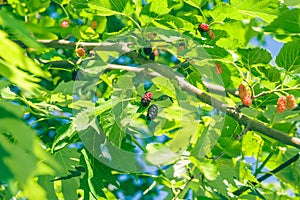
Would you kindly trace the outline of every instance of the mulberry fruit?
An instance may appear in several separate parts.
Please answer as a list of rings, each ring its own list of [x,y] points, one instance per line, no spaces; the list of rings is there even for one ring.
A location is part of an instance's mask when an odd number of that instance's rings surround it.
[[[67,20],[63,20],[61,23],[61,27],[64,28],[68,28],[69,26],[69,21]]]
[[[185,43],[180,43],[178,46],[177,50],[177,54],[181,54],[179,53],[182,52],[186,47],[185,48]]]
[[[278,113],[283,113],[286,109],[287,105],[287,101],[285,96],[281,96],[283,97],[278,98],[276,110]]]
[[[296,107],[296,103],[295,98],[293,95],[289,94],[288,96],[287,94],[286,101],[286,105],[289,110],[291,110],[295,108]]]
[[[153,52],[155,56],[159,56],[159,50],[158,49],[154,49]]]
[[[242,98],[242,103],[247,106],[250,106],[252,104],[252,100],[249,94],[247,95],[246,96]]]
[[[84,49],[80,47],[80,48],[77,49],[77,56],[79,57],[83,57],[85,54],[85,49]]]
[[[144,48],[143,49],[143,50],[145,54],[146,55],[150,55],[152,52],[152,48],[150,47],[146,47]]]
[[[152,51],[149,56],[149,59],[153,61],[155,60],[155,55]]]
[[[141,101],[141,105],[144,106],[148,106],[150,103],[153,95],[152,92],[146,92],[142,97]]]
[[[97,22],[98,21],[92,21],[91,25],[92,29],[96,29],[98,25]]]
[[[249,94],[247,90],[245,85],[241,84],[240,84],[238,88],[239,94],[239,96],[242,100],[245,96],[249,96]]]
[[[216,63],[215,66],[215,72],[218,74],[222,74],[222,65],[220,63]]]
[[[158,107],[157,106],[153,104],[154,105],[151,105],[148,109],[147,115],[147,119],[152,121],[153,120],[157,117],[158,111]]]
[[[198,30],[201,32],[205,32],[209,31],[209,25],[205,23],[201,23],[198,27]]]
[[[213,31],[212,30],[208,30],[208,32],[207,32],[209,37],[210,37],[211,40],[214,40],[215,39],[215,35]]]

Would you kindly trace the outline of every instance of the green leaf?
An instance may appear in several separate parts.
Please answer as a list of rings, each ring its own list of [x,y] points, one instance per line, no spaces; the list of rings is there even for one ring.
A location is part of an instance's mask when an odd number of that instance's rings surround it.
[[[55,158],[57,162],[61,164],[61,169],[56,171],[56,176],[57,176],[63,179],[62,182],[62,191],[65,198],[66,199],[76,199],[77,197],[76,191],[79,186],[79,177],[74,177],[71,179],[65,179],[62,177],[67,177],[70,172],[75,170],[76,169],[74,168],[79,166],[79,158],[80,154],[79,154],[77,149],[71,149],[66,148],[62,150],[61,150],[54,154],[54,158]]]
[[[222,4],[219,4],[211,10],[209,10],[209,14],[210,14],[212,18],[214,18],[215,21],[223,21],[227,18],[239,20],[241,20],[245,18],[243,14],[242,14],[233,6],[229,4],[225,3],[220,3]]]
[[[238,40],[241,45],[242,46],[246,46],[248,43],[256,34],[249,24],[249,26],[245,26],[245,25],[241,20],[235,21],[237,20],[226,20],[226,23],[218,24],[216,23],[212,25],[212,28],[226,31],[228,33],[228,37],[235,40]]]
[[[229,155],[229,156],[236,157],[241,154],[241,143],[239,141],[230,139],[230,138],[225,137],[221,137],[218,142],[218,143],[225,152],[225,153]]]
[[[27,0],[26,3],[26,5],[30,13],[38,12],[39,11],[43,11],[48,7],[49,7],[51,1],[49,0],[42,0],[38,1],[32,0]]]
[[[89,1],[83,0],[71,0],[70,3],[71,5],[75,7],[75,8],[80,10],[81,9],[85,9],[89,7],[89,5],[88,7]]]
[[[232,60],[232,58],[230,54],[223,48],[215,46],[215,47],[212,48],[204,47],[204,49],[209,55],[212,59],[223,59],[225,58],[229,60]]]
[[[97,10],[97,15],[100,16],[111,16],[115,15],[120,14],[119,12],[112,10],[108,8],[103,7],[98,5],[94,5],[93,4],[89,5],[90,8],[96,10]]]
[[[108,182],[114,185],[117,185],[115,178],[111,173],[111,169],[97,160],[84,149],[80,152],[82,153],[80,160],[81,165],[85,166],[86,170],[85,175],[81,180],[80,182],[80,186],[84,191],[84,199],[98,199],[102,197],[107,197],[111,195],[111,194],[106,191],[105,192],[105,187],[103,183],[103,181],[110,181]]]
[[[47,199],[59,200],[58,199],[58,198],[56,194],[53,182],[52,183],[53,177],[49,175],[42,175],[44,176],[39,176],[38,178],[38,182],[45,190],[46,192],[47,190]]]
[[[243,44],[240,43],[238,39],[232,38],[222,38],[220,39],[215,43],[219,46],[219,47],[230,50],[234,50],[238,48],[239,47],[243,47]]]
[[[22,115],[24,111],[21,107],[5,102],[0,101],[0,108],[1,112],[0,119],[0,159],[0,179],[4,181],[8,186],[8,192],[12,195],[16,194],[19,190],[23,190],[27,197],[31,199],[46,199],[46,193],[41,186],[34,181],[33,177],[37,175],[45,175],[53,174],[54,170],[54,167],[57,167],[56,162],[54,162],[40,145],[41,142],[35,137],[35,132],[28,127],[25,122],[23,122],[20,115]]]
[[[278,66],[285,69],[289,72],[291,72],[300,73],[300,40],[296,40],[285,44],[284,45],[281,49],[275,61]]]
[[[247,134],[243,136],[242,143],[242,147],[243,155],[246,156],[254,156],[258,155],[261,150],[263,146],[264,142],[261,137],[253,132],[248,132]]]
[[[252,18],[260,18],[265,21],[269,23],[273,21],[276,18],[279,11],[279,1],[277,0],[231,0],[231,5],[236,8],[239,12],[240,13],[251,17]]]
[[[201,8],[201,3],[202,5],[203,0],[183,0],[184,2],[198,9]]]
[[[267,50],[257,47],[256,48],[242,49],[239,48],[237,51],[241,57],[241,59],[242,63],[246,66],[249,66],[257,64],[267,64],[272,60],[272,56],[271,55]]]
[[[129,15],[133,13],[134,11],[133,6],[133,2],[130,0],[120,0],[116,1],[110,0],[98,0],[96,1],[92,1],[88,3],[89,8],[97,11],[97,15],[100,16],[110,16],[118,14],[121,15]]]
[[[56,134],[54,140],[52,144],[52,148],[51,151],[53,152],[58,150],[64,147],[69,144],[69,143],[68,139],[74,135],[75,131],[75,129],[72,123],[68,123],[61,126],[57,129]]]
[[[0,74],[8,79],[17,85],[25,90],[33,92],[42,87],[36,83],[40,81],[39,77],[48,78],[49,74],[41,69],[38,65],[29,58],[24,55],[24,50],[20,48],[17,44],[8,39],[6,33],[0,31],[0,58],[1,56],[0,63]]]
[[[289,6],[299,6],[300,4],[300,2],[297,0],[285,0],[284,3],[285,4]]]
[[[300,25],[299,27],[300,21],[300,9],[291,9],[293,10],[288,10],[280,15],[270,24],[266,27],[265,31],[267,32],[271,32],[282,35],[287,34],[298,34],[300,31]]]
[[[218,170],[216,164],[211,162],[207,160],[201,161],[195,157],[191,156],[190,159],[193,164],[202,172],[207,180],[212,181],[216,179],[218,175]]]
[[[239,123],[231,118],[227,116],[226,116],[225,120],[224,127],[222,130],[222,137],[231,137],[232,135],[236,135],[240,133],[242,130],[242,129]]]
[[[26,46],[31,47],[37,49],[41,49],[42,47],[41,45],[36,42],[29,31],[25,28],[26,26],[27,25],[23,22],[19,21],[16,19],[9,13],[5,10],[4,9],[0,10],[0,24],[1,24],[10,30],[15,36],[19,40],[23,42]]]
[[[153,1],[142,8],[140,15],[140,17],[144,23],[148,24],[149,23],[150,23],[157,18],[170,12],[170,8],[168,8],[168,1],[166,0],[161,0],[159,1]]]
[[[170,97],[176,99],[176,93],[175,88],[172,82],[168,79],[164,77],[159,76],[154,78],[153,77],[152,81],[161,91],[161,92]]]
[[[268,79],[271,82],[276,82],[280,81],[280,74],[279,70],[272,66],[267,66],[269,67],[264,66],[263,67],[259,67],[258,70],[262,72]]]
[[[204,131],[200,130],[198,131],[201,132],[201,135],[197,137],[197,140],[195,144],[194,148],[191,152],[191,155],[193,155],[197,157],[204,157],[204,156],[209,154],[217,142],[221,134],[220,129],[212,127],[210,127],[203,130]],[[222,119],[220,118],[219,120],[221,121]]]
[[[69,4],[70,2],[70,0],[54,0],[54,2],[55,2],[62,5]]]

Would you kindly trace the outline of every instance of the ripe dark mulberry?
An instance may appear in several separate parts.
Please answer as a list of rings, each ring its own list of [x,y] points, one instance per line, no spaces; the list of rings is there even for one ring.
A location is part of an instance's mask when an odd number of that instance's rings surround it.
[[[155,60],[155,56],[153,52],[151,52],[149,58],[150,60],[154,61]]]
[[[152,121],[153,120],[157,117],[158,111],[158,107],[157,106],[153,104],[154,105],[151,105],[148,109],[147,115],[147,119]]]
[[[153,95],[152,92],[146,92],[142,97],[141,101],[141,105],[144,106],[148,106],[150,103]]]
[[[143,50],[145,54],[146,55],[150,55],[152,52],[152,48],[150,47],[146,47],[144,48],[143,49]]]

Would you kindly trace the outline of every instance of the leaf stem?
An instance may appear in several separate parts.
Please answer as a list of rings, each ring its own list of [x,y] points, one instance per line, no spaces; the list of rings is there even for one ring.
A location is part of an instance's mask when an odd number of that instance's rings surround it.
[[[147,150],[136,140],[134,136],[132,136],[131,139],[144,153],[147,153]]]

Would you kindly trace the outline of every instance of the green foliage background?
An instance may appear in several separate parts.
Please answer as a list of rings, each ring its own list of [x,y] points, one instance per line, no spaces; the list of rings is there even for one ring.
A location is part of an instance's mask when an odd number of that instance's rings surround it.
[[[186,51],[179,53],[173,44],[165,55],[157,58],[154,62],[142,56],[131,56],[131,64],[161,63],[183,75],[187,81],[204,92],[208,91],[201,78],[207,68],[200,70],[195,66],[207,66],[211,73],[207,78],[213,78],[214,62],[222,65],[223,72],[215,82],[224,86],[226,96],[210,95],[232,107],[240,107],[241,101],[235,91],[243,82],[256,98],[251,106],[241,108],[240,113],[271,128],[299,139],[299,109],[288,110],[281,114],[276,113],[277,97],[293,94],[299,104],[300,89],[300,3],[295,0],[232,0],[228,1],[214,0],[150,0],[146,1],[134,0],[44,0],[40,1],[26,0],[1,0],[0,22],[0,199],[22,198],[35,199],[129,199],[136,195],[141,199],[286,199],[299,198],[300,177],[299,173],[300,161],[295,161],[274,175],[275,181],[258,182],[259,177],[282,164],[299,152],[299,149],[270,138],[261,133],[249,130],[239,141],[235,139],[246,130],[237,120],[223,114],[211,106],[182,90],[176,81],[163,77],[151,78],[153,84],[150,88],[158,98],[163,95],[171,97],[157,102],[161,109],[155,122],[157,126],[152,130],[144,120],[145,110],[140,110],[139,101],[145,90],[143,83],[134,84],[136,74],[117,69],[107,71],[106,64],[112,58],[117,60],[121,53],[96,51],[97,61],[91,59],[91,54],[79,59],[75,52],[79,46],[68,44],[51,45],[46,40],[63,40],[98,43],[122,36],[133,30],[141,31],[148,27],[160,28],[157,34],[162,44],[177,43],[186,37],[193,38],[209,55],[204,57],[200,52]],[[176,153],[182,145],[187,149],[155,173],[129,173],[111,168],[98,161],[81,143],[80,133],[88,130],[87,124],[99,123],[96,119],[100,119],[99,124],[111,142],[122,149],[131,152],[145,151],[149,153],[159,150],[168,144]],[[267,36],[284,43],[276,57],[260,46],[251,46],[250,40],[257,39],[263,46]],[[86,99],[79,102],[73,101],[74,91],[84,92],[80,86],[85,85],[94,87],[97,98],[93,112],[88,109],[92,102],[87,89]],[[150,142],[139,143],[134,134],[128,135],[120,127],[124,126],[137,134],[142,129],[153,135]],[[197,31],[198,24],[207,22],[216,36],[213,40]],[[217,124],[219,119],[223,120],[222,128],[217,126],[213,130],[217,137],[212,139],[205,135],[209,124]],[[74,81],[75,73],[88,79],[102,73],[96,82]],[[145,46],[143,38],[137,36],[132,51]],[[189,70],[173,67],[187,61],[191,62]],[[239,196],[233,192],[244,186],[250,188]],[[66,18],[70,23],[69,27],[63,29],[60,25]],[[161,142],[156,139],[163,134],[171,140]],[[198,155],[199,148],[208,149],[203,157]],[[208,140],[216,144],[210,152]],[[179,58],[175,63],[170,59],[172,54]],[[86,46],[87,55],[95,46]],[[132,119],[135,125],[125,124]],[[92,22],[97,23],[97,27],[92,27]],[[173,30],[174,38],[169,35]],[[163,48],[158,52],[163,55]],[[135,92],[128,96],[128,91]]]

